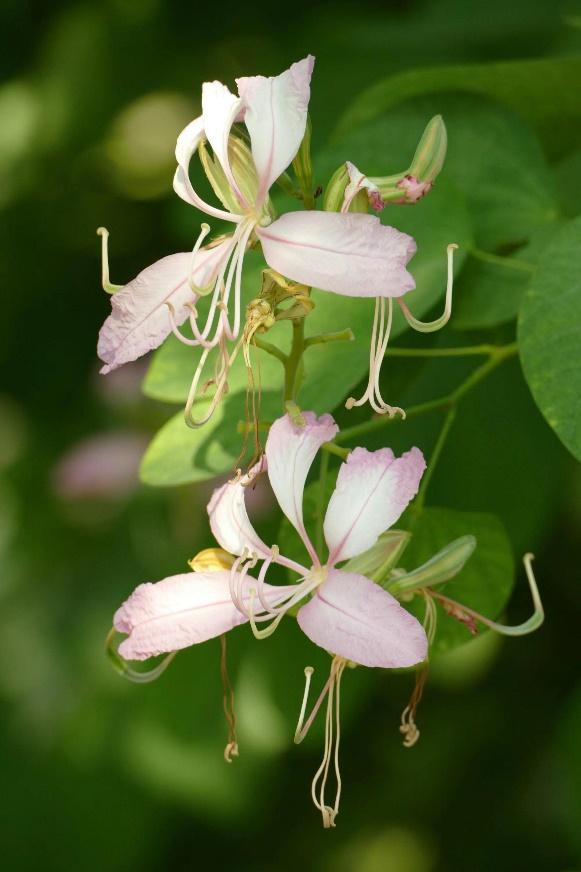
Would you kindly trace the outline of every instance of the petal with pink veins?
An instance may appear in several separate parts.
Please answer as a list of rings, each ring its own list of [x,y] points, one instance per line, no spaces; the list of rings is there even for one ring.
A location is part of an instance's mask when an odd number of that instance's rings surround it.
[[[405,267],[416,250],[416,243],[410,236],[391,227],[382,225],[377,217],[361,213],[339,213],[318,211],[288,212],[266,227],[257,227],[256,232],[262,244],[264,256],[269,266],[294,281],[338,294],[359,297],[398,297],[415,288],[415,281]]]
[[[244,120],[250,135],[253,156],[260,181],[256,205],[261,205],[271,186],[286,169],[297,153],[306,129],[308,106],[310,98],[310,82],[314,64],[314,56],[309,56],[293,65],[279,76],[268,78],[261,76],[243,77],[236,80],[244,108]]]
[[[412,666],[424,660],[427,654],[427,637],[421,624],[399,604],[395,598],[373,582],[361,575],[330,569],[327,579],[317,590],[313,598],[298,611],[297,620],[304,633],[317,645],[334,654],[368,667],[396,668]]]
[[[161,344],[171,332],[171,324],[167,302],[173,306],[176,324],[181,325],[190,314],[189,304],[195,303],[196,297],[189,286],[188,279],[192,256],[190,251],[165,257],[145,269],[134,279],[111,296],[112,311],[101,328],[97,347],[98,355],[105,364],[100,371],[105,374],[130,361],[135,360]],[[197,287],[203,287],[211,283],[231,249],[231,240],[228,238],[214,248],[201,248],[196,257],[192,278]]]
[[[389,448],[370,451],[364,448],[355,448],[341,466],[338,474],[336,487],[329,502],[324,522],[324,532],[329,551],[329,566],[362,553],[374,545],[379,535],[393,525],[416,494],[426,465],[422,452],[415,447],[397,459]]]
[[[314,563],[319,564],[317,556],[306,532],[303,519],[303,494],[307,476],[315,456],[322,444],[332,440],[339,430],[331,415],[325,414],[319,418],[312,412],[303,413],[304,425],[295,424],[287,414],[275,421],[270,429],[265,449],[270,483],[281,508],[300,535]]]
[[[169,577],[156,583],[146,583],[139,585],[114,616],[114,628],[128,636],[119,646],[119,653],[125,660],[144,660],[150,657],[179,650],[215,637],[245,622],[247,618],[235,607],[230,594],[230,571],[216,571],[207,573],[191,572]],[[264,584],[264,597],[273,605],[288,594],[288,588]],[[243,598],[244,602],[249,602],[250,589],[247,584]],[[249,585],[254,580],[248,578]]]

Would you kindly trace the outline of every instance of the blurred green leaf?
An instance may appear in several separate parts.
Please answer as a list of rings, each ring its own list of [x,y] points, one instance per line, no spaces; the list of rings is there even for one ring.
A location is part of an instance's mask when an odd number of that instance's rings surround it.
[[[581,105],[578,96],[581,86],[581,57],[563,57],[478,64],[458,64],[428,67],[401,72],[380,82],[363,92],[341,118],[337,130],[338,134],[343,134],[367,122],[411,97],[448,91],[462,91],[492,98],[516,111],[543,132],[552,151],[556,151],[572,135],[577,145],[580,139],[579,120],[581,116]]]
[[[423,563],[453,540],[465,535],[474,535],[477,541],[476,550],[458,575],[437,588],[442,594],[493,619],[499,616],[509,597],[514,583],[514,566],[510,542],[501,521],[492,514],[462,512],[445,508],[430,508],[423,511],[413,529],[411,541],[404,555],[403,562],[408,572]],[[438,625],[433,650],[435,654],[442,653],[470,641],[472,637],[467,628],[438,607]],[[424,611],[423,601],[418,596],[408,606],[422,620]],[[484,632],[480,625],[479,632]]]
[[[471,257],[463,270],[455,290],[455,302],[451,324],[454,329],[467,330],[493,327],[510,321],[517,316],[524,293],[536,268],[539,258],[561,225],[558,221],[536,230],[527,244],[518,249],[514,255],[488,261]]]
[[[564,226],[554,239],[539,262],[538,269],[525,295],[519,316],[518,330],[519,348],[524,374],[534,399],[547,421],[565,445],[577,458],[581,458],[581,416],[579,405],[581,384],[581,217]]]

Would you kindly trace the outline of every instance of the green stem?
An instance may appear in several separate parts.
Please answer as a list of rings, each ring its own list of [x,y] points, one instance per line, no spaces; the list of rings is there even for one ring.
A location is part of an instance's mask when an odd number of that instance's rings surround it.
[[[503,348],[500,346],[485,344],[465,347],[449,348],[405,348],[393,347],[388,349],[386,356],[407,358],[412,357],[445,357],[480,356],[491,356],[496,354]]]
[[[275,345],[260,338],[255,335],[252,340],[253,344],[258,348],[263,350],[277,359],[286,367],[287,361],[287,355]]]
[[[329,453],[323,452],[321,456],[319,482],[317,501],[317,519],[316,542],[316,548],[317,554],[321,555],[322,553],[324,539],[323,534],[323,521],[325,513],[326,495],[326,484],[329,462]]]
[[[429,412],[450,408],[458,404],[463,397],[503,362],[517,353],[518,347],[516,342],[503,346],[498,346],[490,355],[489,360],[477,368],[453,391],[449,394],[409,408],[406,412],[406,420]],[[344,430],[336,437],[335,443],[349,442],[358,437],[378,430],[398,419],[385,416],[377,416],[368,421]]]
[[[468,253],[476,259],[489,264],[500,266],[505,268],[527,272],[534,272],[536,268],[534,264],[515,258],[496,255],[476,248],[471,248]]]
[[[446,440],[455,418],[456,412],[456,406],[452,405],[448,410],[443,422],[442,426],[425,472],[415,501],[413,505],[414,514],[419,514],[423,507],[427,491],[442,452]]]
[[[306,349],[318,344],[323,344],[340,341],[353,341],[355,338],[353,331],[349,328],[343,329],[345,330],[324,334],[320,334],[309,337],[304,341],[304,348]]]
[[[343,448],[338,445],[334,442],[327,442],[322,444],[322,449],[327,452],[334,455],[338,456],[344,460],[350,453],[351,449],[347,448]]]
[[[285,365],[284,397],[283,406],[287,403],[295,401],[298,388],[298,375],[305,345],[304,334],[304,319],[300,318],[292,321],[292,342],[291,349],[286,360]]]

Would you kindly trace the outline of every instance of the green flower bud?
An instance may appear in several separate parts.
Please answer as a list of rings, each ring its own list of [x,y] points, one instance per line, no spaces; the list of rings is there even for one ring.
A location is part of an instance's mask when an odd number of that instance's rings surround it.
[[[477,543],[475,537],[471,535],[467,535],[453,541],[424,564],[411,572],[400,576],[392,580],[387,586],[389,591],[396,596],[426,587],[430,587],[447,581],[457,575],[462,569],[474,550]]]
[[[351,559],[342,567],[342,571],[357,573],[365,576],[382,585],[401,556],[412,536],[409,532],[397,530],[389,530],[381,535],[373,546],[362,554]]]

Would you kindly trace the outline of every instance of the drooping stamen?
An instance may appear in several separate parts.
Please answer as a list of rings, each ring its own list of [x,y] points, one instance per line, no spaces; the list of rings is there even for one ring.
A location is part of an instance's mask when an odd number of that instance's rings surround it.
[[[391,298],[387,299],[388,308],[387,323],[385,313],[386,298],[377,296],[375,303],[375,308],[370,347],[370,357],[368,382],[365,392],[359,400],[351,397],[344,403],[347,409],[362,405],[367,401],[377,414],[387,414],[390,418],[399,413],[405,419],[405,413],[403,409],[388,404],[383,400],[379,385],[379,379],[382,363],[386,352],[392,325],[393,311],[393,302]]]
[[[423,322],[415,318],[401,298],[398,298],[398,302],[403,313],[409,325],[417,331],[427,333],[434,332],[442,328],[448,321],[450,317],[452,309],[453,277],[453,253],[458,248],[458,244],[451,244],[447,246],[447,282],[444,311],[442,315],[437,319],[431,322]]]
[[[224,750],[224,758],[227,763],[231,763],[233,757],[239,757],[239,751],[236,732],[236,717],[234,705],[234,692],[230,681],[227,664],[227,643],[226,634],[221,634],[220,639],[221,652],[220,665],[221,677],[223,689],[223,706],[228,728],[228,740]]]
[[[188,276],[188,283],[193,293],[197,296],[204,296],[209,290],[211,286],[201,287],[196,285],[193,278],[195,265],[195,260],[204,240],[210,231],[210,226],[205,222],[201,224],[201,231],[193,247],[190,260],[190,268]]]
[[[236,252],[232,260],[235,265],[232,275],[235,275],[234,282],[234,325],[231,330],[227,318],[223,315],[224,326],[226,334],[232,340],[237,338],[240,330],[241,308],[241,292],[242,270],[246,247],[251,234],[255,226],[256,222],[251,221],[245,226],[241,227],[241,233]],[[224,292],[223,301],[227,310],[232,280],[230,273]]]
[[[341,678],[347,662],[344,658],[335,656],[332,663],[328,690],[325,729],[325,748],[322,762],[313,779],[311,787],[311,794],[314,804],[321,812],[324,828],[335,827],[335,819],[338,813],[341,793],[341,780],[339,764],[340,726],[340,688]],[[327,805],[325,801],[325,791],[330,765],[333,757],[337,787],[333,806]]]
[[[211,348],[204,348],[194,375],[190,388],[184,412],[185,421],[188,426],[195,429],[201,427],[209,421],[227,389],[227,379],[230,369],[236,358],[242,345],[243,338],[242,338],[235,347],[227,362],[223,367],[222,373],[218,382],[206,413],[201,419],[195,419],[192,414],[192,409],[197,395],[198,385]]]
[[[173,334],[183,345],[198,347],[200,344],[198,340],[189,338],[183,334],[177,324],[175,316],[175,309],[172,303],[166,300],[165,304],[168,309],[171,328]]]
[[[108,251],[108,247],[109,231],[104,227],[99,227],[96,232],[101,238],[102,279],[102,286],[104,291],[112,295],[124,286],[110,283]]]
[[[534,609],[533,615],[527,621],[515,626],[505,625],[492,621],[474,610],[432,590],[430,595],[444,606],[448,606],[483,624],[499,634],[507,636],[521,636],[536,631],[542,624],[544,620],[544,610],[532,568],[532,562],[534,555],[528,553],[524,555],[523,561],[533,601]]]
[[[403,744],[405,748],[411,748],[416,744],[420,736],[420,732],[415,721],[415,716],[417,708],[421,700],[428,674],[428,670],[426,666],[417,672],[415,682],[410,701],[402,713],[399,731],[404,737]]]
[[[175,657],[177,652],[172,652],[166,655],[161,662],[151,669],[144,671],[138,671],[129,666],[128,662],[120,657],[115,646],[114,641],[117,631],[113,627],[107,636],[105,643],[106,654],[118,674],[130,681],[139,684],[150,683],[156,680],[167,668]]]
[[[243,585],[249,570],[255,567],[258,559],[255,554],[244,548],[241,556],[236,559],[230,570],[229,583],[231,598],[236,608],[246,617],[248,617],[248,612],[243,603]]]

